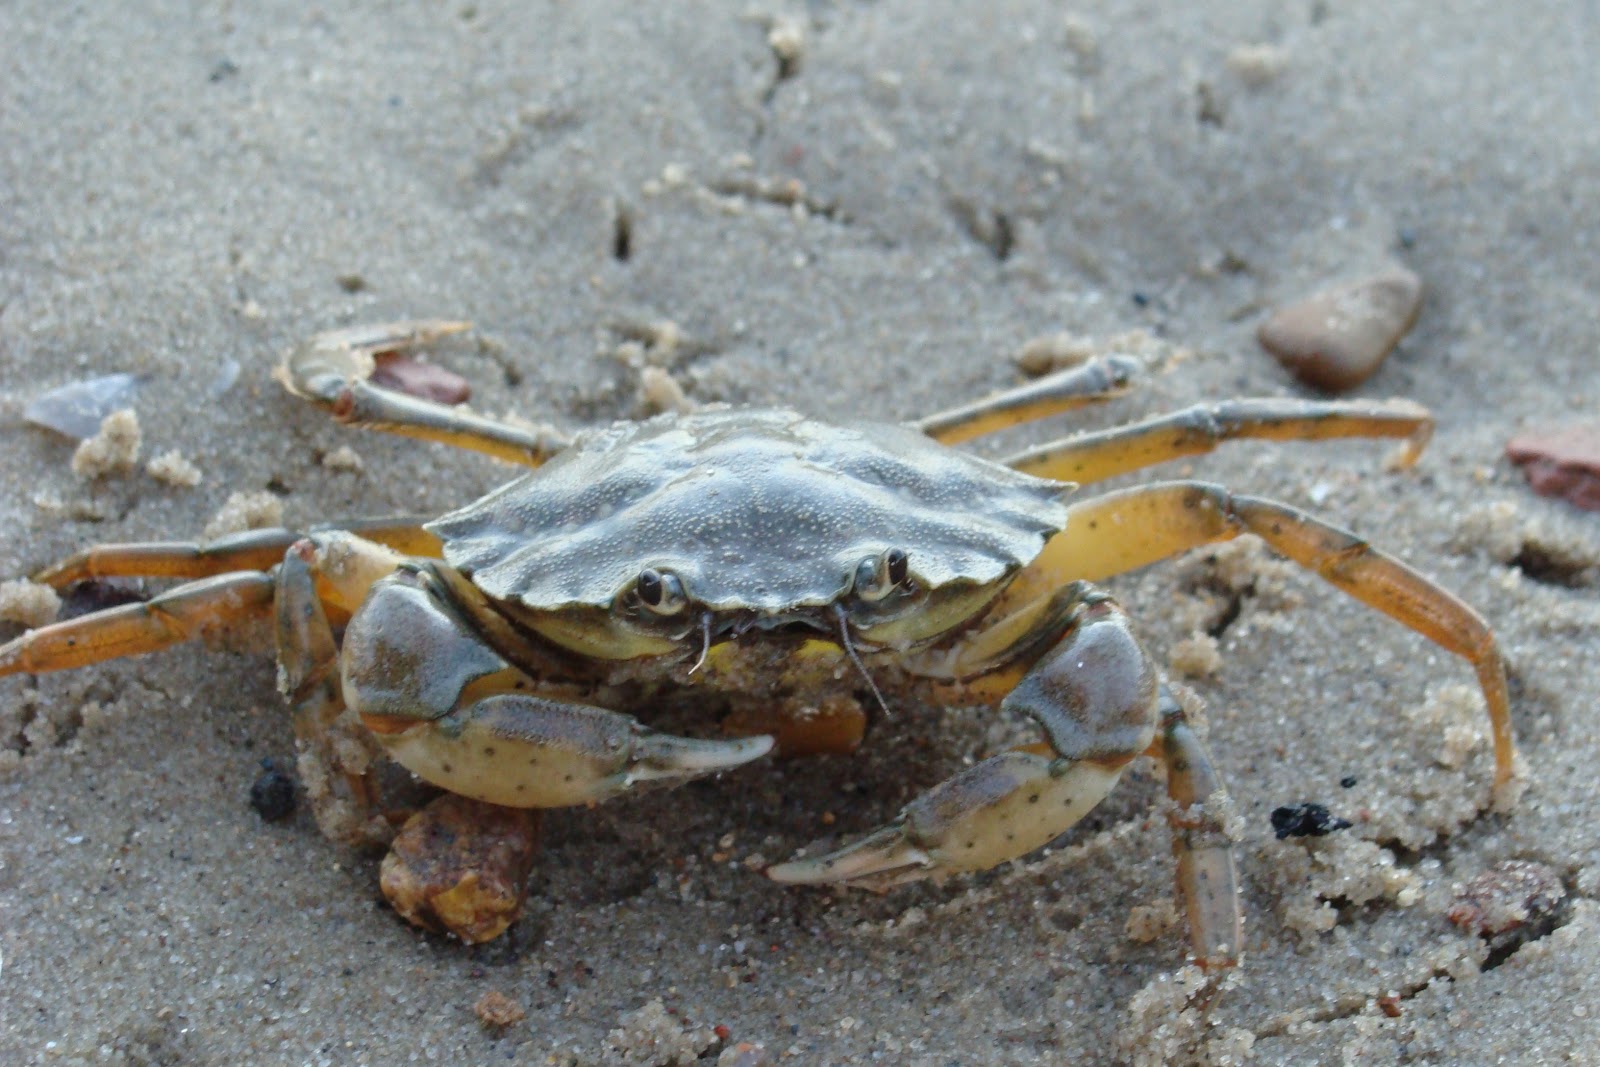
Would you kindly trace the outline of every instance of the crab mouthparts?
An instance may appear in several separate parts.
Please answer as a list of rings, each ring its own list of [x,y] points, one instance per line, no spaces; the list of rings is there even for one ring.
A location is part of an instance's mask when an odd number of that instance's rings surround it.
[[[833,628],[815,615],[796,612],[774,615],[746,615],[725,620],[717,628],[717,634],[736,638],[752,631],[771,632],[789,629],[800,629],[825,632],[831,632]]]
[[[744,614],[718,620],[711,611],[701,614],[696,629],[702,638],[701,652],[689,673],[693,674],[704,662],[713,643],[718,639],[735,639],[752,631],[769,632],[788,630],[801,630],[825,633],[837,640],[871,691],[880,709],[888,716],[889,710],[881,692],[860,658],[851,635],[849,615],[841,605],[834,603],[830,608],[831,620],[814,613],[792,612],[770,615]]]

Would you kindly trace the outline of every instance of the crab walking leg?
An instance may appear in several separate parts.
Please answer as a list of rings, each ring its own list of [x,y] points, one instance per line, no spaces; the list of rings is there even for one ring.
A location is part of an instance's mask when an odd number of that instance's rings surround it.
[[[1108,794],[1129,762],[1150,747],[1157,729],[1158,677],[1147,656],[1132,635],[1122,612],[1109,598],[1085,585],[1078,587],[1077,600],[1060,637],[1004,699],[1002,707],[1027,714],[1039,724],[1048,742],[1048,751],[1012,750],[988,758],[914,799],[892,822],[848,847],[820,856],[769,867],[768,876],[781,883],[839,883],[880,890],[925,877],[986,869],[1039,848],[1075,824]]]
[[[1431,437],[1435,422],[1426,408],[1408,400],[1313,401],[1284,398],[1260,398],[1199,405],[1136,423],[1061,439],[1013,455],[1001,461],[1020,471],[1061,481],[1086,484],[1183,457],[1210,452],[1223,442],[1231,439],[1307,440],[1386,437],[1405,439],[1395,461],[1404,468],[1414,464]]]
[[[1207,971],[1216,972],[1237,966],[1242,945],[1242,923],[1237,897],[1237,883],[1232,843],[1225,830],[1221,814],[1226,793],[1204,745],[1191,728],[1181,707],[1163,684],[1160,699],[1160,733],[1148,753],[1165,764],[1172,808],[1168,811],[1179,891],[1185,905],[1194,961]]]
[[[451,595],[449,584],[428,566],[410,565],[377,584],[346,631],[341,659],[344,697],[395,760],[424,779],[460,795],[509,807],[558,807],[601,801],[641,783],[672,785],[734,768],[768,753],[772,737],[709,741],[672,736],[648,729],[631,717],[601,708],[533,693],[492,690],[515,689],[519,673],[484,640],[468,606]]]
[[[26,632],[0,647],[0,676],[72,669],[111,659],[157,651],[253,617],[264,616],[273,598],[272,577],[256,571],[217,576],[178,586],[147,601],[102,610]]]
[[[393,836],[393,829],[379,809],[380,798],[368,774],[380,750],[347,710],[341,693],[338,669],[338,646],[315,585],[316,545],[306,540],[287,553],[277,571],[275,586],[275,623],[279,665],[278,686],[290,709],[297,750],[299,775],[320,828],[329,838],[353,845],[384,844]]]
[[[1081,365],[1047,375],[1037,380],[964,406],[937,413],[912,423],[913,427],[946,444],[954,444],[976,437],[1122,395],[1138,372],[1139,362],[1127,357],[1113,356],[1094,359]]]
[[[1481,686],[1491,723],[1497,790],[1511,782],[1515,773],[1515,752],[1504,663],[1491,629],[1472,607],[1398,560],[1374,548],[1355,535],[1287,505],[1257,497],[1233,494],[1219,485],[1182,480],[1130,488],[1078,503],[1069,509],[1067,525],[1017,577],[996,605],[999,612],[1014,610],[1061,584],[1076,579],[1096,580],[1131,571],[1201,545],[1229,540],[1244,533],[1255,533],[1277,551],[1367,605],[1391,617],[1471,664]]]
[[[548,427],[526,429],[379,386],[369,380],[377,368],[377,356],[404,351],[470,328],[471,323],[445,320],[414,320],[322,332],[289,353],[276,375],[290,393],[316,403],[342,423],[470,449],[513,463],[536,467],[567,445],[567,437]]]
[[[278,563],[290,546],[307,534],[276,527],[246,531],[207,542],[171,542],[111,543],[92,546],[34,574],[33,580],[61,590],[78,581],[112,577],[151,577],[198,578],[238,571],[267,571]],[[346,531],[408,555],[436,557],[442,553],[438,539],[421,528],[423,520],[409,518],[369,518],[315,526],[309,532]]]

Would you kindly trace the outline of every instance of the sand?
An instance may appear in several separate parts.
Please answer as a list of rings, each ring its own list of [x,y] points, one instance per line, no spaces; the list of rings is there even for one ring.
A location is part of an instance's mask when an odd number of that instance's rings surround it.
[[[1024,345],[1058,332],[1154,357],[1140,387],[1121,401],[981,443],[989,452],[1229,395],[1305,395],[1252,337],[1268,308],[1398,261],[1428,289],[1418,325],[1356,397],[1415,397],[1440,420],[1433,446],[1412,471],[1385,470],[1381,443],[1241,444],[1157,470],[1277,497],[1360,531],[1481,608],[1503,644],[1530,787],[1513,812],[1489,812],[1482,715],[1466,664],[1250,546],[1194,556],[1112,582],[1158,661],[1186,673],[1237,807],[1247,954],[1237,984],[1205,1022],[1177,1014],[1184,975],[1160,782],[1147,764],[1049,854],[985,875],[878,896],[776,888],[751,870],[819,838],[868,829],[965,762],[1028,737],[1025,724],[971,711],[901,707],[857,756],[763,765],[709,784],[549,817],[527,918],[501,941],[474,949],[409,929],[380,902],[376,859],[324,841],[306,812],[266,825],[246,801],[261,760],[293,753],[269,658],[188,648],[76,672],[0,680],[0,1063],[284,1064],[737,1062],[746,1041],[777,1063],[1600,1063],[1600,798],[1596,795],[1600,517],[1534,495],[1501,453],[1519,430],[1594,413],[1600,393],[1600,109],[1595,11],[1584,4],[1166,5],[753,4],[190,5],[154,0],[137,6],[9,3],[0,17],[0,578],[16,578],[91,542],[194,536],[236,497],[300,525],[352,514],[442,511],[492,487],[508,473],[486,458],[338,428],[269,379],[280,352],[318,329],[408,316],[470,317],[480,331],[432,354],[472,383],[476,408],[574,428],[683,402],[783,403],[817,415],[911,418],[1015,382]],[[73,473],[74,442],[23,423],[23,405],[47,388],[113,371],[138,374],[139,462],[92,479]],[[1446,917],[1462,886],[1514,859],[1544,865],[1563,897],[1499,947]],[[1271,810],[1316,801],[1356,826],[1322,839],[1274,839]],[[489,992],[527,1013],[500,1027],[474,1011]]]

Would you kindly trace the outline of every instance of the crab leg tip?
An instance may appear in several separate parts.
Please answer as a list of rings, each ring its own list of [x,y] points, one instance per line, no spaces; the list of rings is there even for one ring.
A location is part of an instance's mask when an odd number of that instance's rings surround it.
[[[869,835],[856,843],[818,857],[794,860],[767,868],[766,875],[774,881],[787,884],[820,884],[839,883],[878,890],[923,877],[935,866],[933,857],[908,839],[903,826],[892,824]]]
[[[728,740],[700,740],[650,732],[637,739],[634,754],[634,762],[627,771],[628,782],[681,781],[733,769],[765,756],[774,746],[774,737],[764,735]]]
[[[430,319],[426,320],[406,320],[334,329],[317,334],[309,342],[310,347],[337,350],[357,350],[372,353],[409,349],[454,334],[464,332],[472,328],[472,322],[464,320]]]

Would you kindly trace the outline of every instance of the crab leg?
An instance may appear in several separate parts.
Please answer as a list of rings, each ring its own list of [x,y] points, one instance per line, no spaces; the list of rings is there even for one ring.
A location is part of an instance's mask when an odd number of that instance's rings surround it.
[[[618,795],[641,783],[673,785],[734,768],[764,755],[773,747],[771,736],[709,741],[667,735],[647,728],[630,716],[537,692],[540,683],[521,674],[482,638],[486,628],[473,615],[474,607],[455,596],[443,567],[407,567],[375,585],[345,634],[341,668],[345,698],[395,760],[423,778],[454,793],[507,807],[538,808],[586,804]]]
[[[264,615],[272,597],[272,578],[257,572],[241,572],[204,579],[168,590],[146,602],[119,606],[31,630],[0,647],[0,676],[22,673],[40,673],[77,668],[106,660],[156,651],[251,617]]]
[[[327,837],[353,845],[387,843],[394,829],[382,815],[377,787],[368,774],[380,750],[347,710],[340,687],[338,647],[313,576],[313,568],[319,569],[316,544],[306,539],[284,554],[275,581],[275,623],[279,665],[278,686],[290,708],[298,755],[297,770],[320,828]]]
[[[197,578],[239,571],[267,571],[277,564],[289,547],[306,534],[284,528],[263,528],[230,535],[210,542],[149,542],[97,544],[35,573],[33,580],[61,590],[78,581],[112,577],[152,577]],[[437,557],[441,552],[438,539],[421,528],[421,520],[406,518],[370,518],[313,527],[311,531],[344,530],[408,555]]]
[[[1160,699],[1160,733],[1149,752],[1166,766],[1169,797],[1174,804],[1168,811],[1179,891],[1185,905],[1193,959],[1206,971],[1222,971],[1237,965],[1242,946],[1242,924],[1237,898],[1237,882],[1232,845],[1220,815],[1226,793],[1202,740],[1193,732],[1179,704],[1163,684]]]
[[[1211,405],[1199,405],[1129,425],[1079,435],[1038,446],[1001,460],[1015,469],[1056,480],[1086,484],[1178,458],[1209,452],[1229,439],[1312,440],[1349,437],[1398,437],[1406,440],[1396,458],[1401,467],[1413,464],[1431,437],[1435,421],[1425,408],[1408,400],[1315,401],[1284,398],[1263,398],[1230,401]]]
[[[385,388],[370,381],[381,355],[409,350],[442,337],[469,330],[471,323],[445,320],[415,320],[322,332],[289,353],[277,373],[280,382],[293,394],[316,403],[342,423],[475,450],[514,463],[536,467],[567,445],[567,437],[548,427],[525,429],[456,408]]]
[[[1490,627],[1474,609],[1419,573],[1355,535],[1284,504],[1257,497],[1233,494],[1219,485],[1193,481],[1150,484],[1118,491],[1076,504],[1069,511],[1067,525],[1018,576],[996,604],[999,614],[1015,611],[1063,583],[1076,579],[1096,580],[1142,567],[1195,547],[1253,532],[1284,556],[1319,575],[1354,598],[1391,617],[1450,652],[1467,660],[1476,671],[1490,718],[1496,767],[1495,786],[1504,787],[1514,776],[1515,753],[1504,664]]]
[[[1047,375],[1039,379],[967,405],[934,414],[912,423],[913,427],[946,444],[952,444],[1124,394],[1138,370],[1139,364],[1131,358],[1114,356],[1094,359],[1081,365]]]

